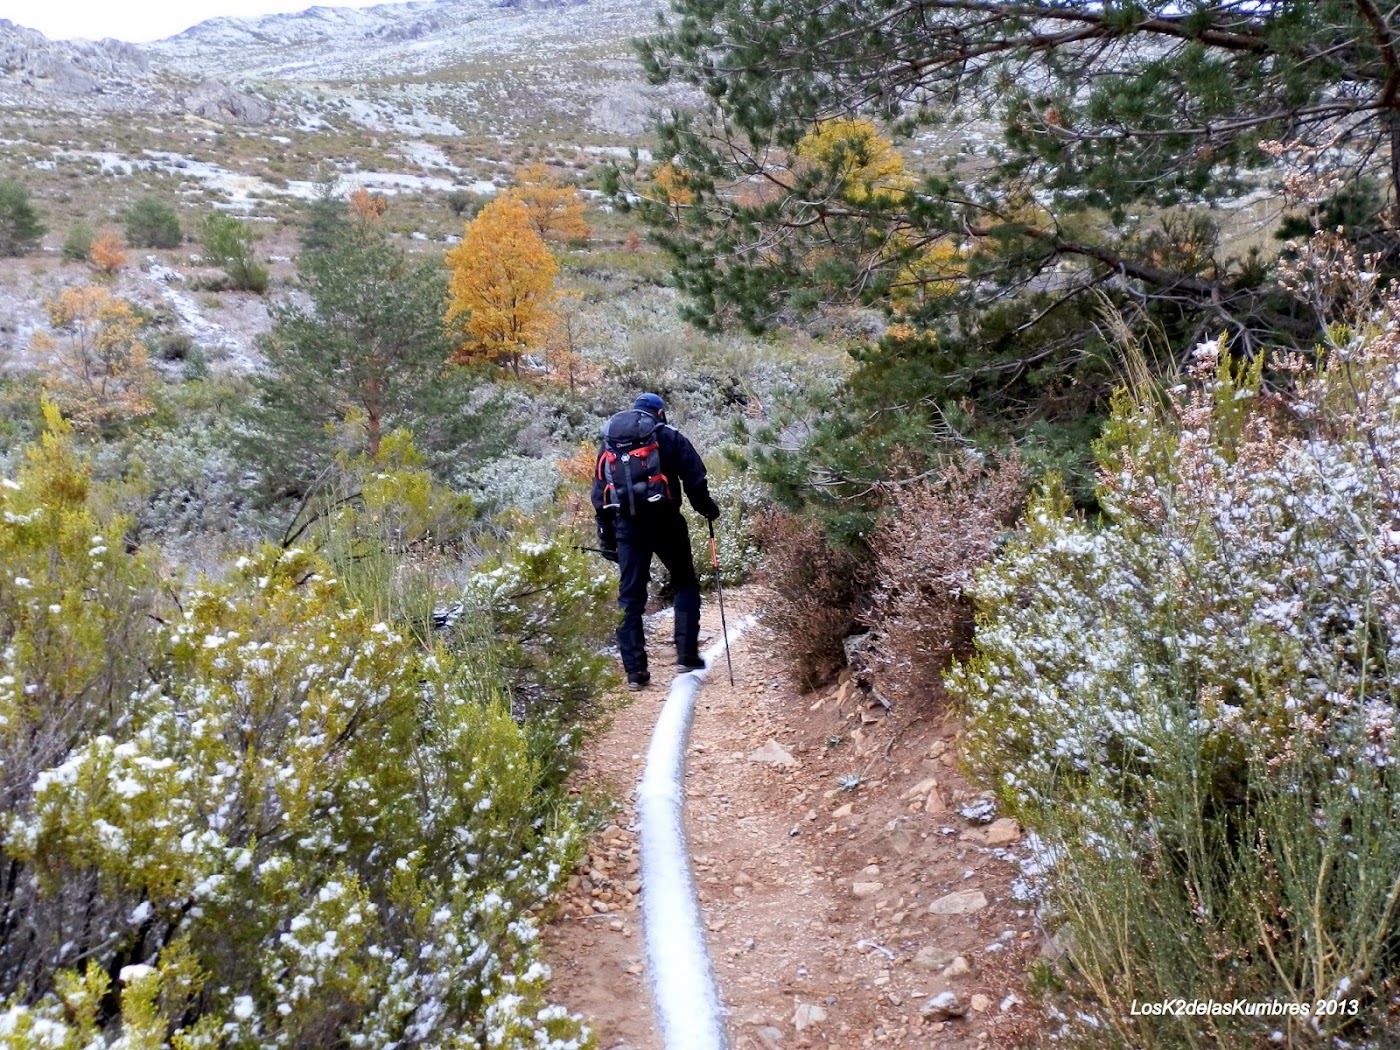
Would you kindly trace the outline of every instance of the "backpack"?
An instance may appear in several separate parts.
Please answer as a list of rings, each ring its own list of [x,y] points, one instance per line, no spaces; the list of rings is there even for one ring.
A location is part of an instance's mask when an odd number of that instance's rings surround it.
[[[596,476],[603,484],[603,502],[605,508],[616,508],[619,514],[630,517],[649,504],[658,504],[671,501],[669,483],[661,468],[660,452],[656,431],[660,423],[652,414],[638,410],[629,410],[614,414],[603,427],[603,446],[598,459]]]

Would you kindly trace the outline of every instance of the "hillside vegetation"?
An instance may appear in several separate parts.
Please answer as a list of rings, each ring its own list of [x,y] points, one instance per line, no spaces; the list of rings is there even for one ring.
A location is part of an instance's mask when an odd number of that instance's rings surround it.
[[[601,420],[652,389],[711,466],[724,582],[761,578],[796,681],[842,684],[911,719],[955,710],[967,769],[1031,833],[1024,901],[1044,927],[1048,958],[1025,977],[1036,998],[1030,1044],[1141,1047],[1387,1047],[1400,1033],[1400,811],[1396,807],[1396,457],[1400,23],[1367,0],[857,4],[682,0],[628,58],[640,6],[438,3],[209,23],[150,48],[51,44],[8,23],[0,197],[0,932],[0,1030],[13,1045],[587,1047],[591,1035],[550,1000],[534,937],[596,814],[562,788],[579,746],[607,721],[614,576],[596,559],[587,489]],[[1169,1017],[1138,1008],[1176,999],[1290,1005]]]

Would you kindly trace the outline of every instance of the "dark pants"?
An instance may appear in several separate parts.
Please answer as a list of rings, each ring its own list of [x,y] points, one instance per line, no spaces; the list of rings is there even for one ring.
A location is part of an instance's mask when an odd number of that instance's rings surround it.
[[[698,654],[700,596],[698,579],[695,574],[688,527],[681,513],[667,510],[645,518],[630,519],[619,516],[615,527],[620,570],[619,606],[622,611],[617,640],[624,669],[629,674],[647,670],[647,662],[642,617],[646,606],[652,556],[657,556],[669,572],[674,590],[674,635],[678,656],[693,657]]]

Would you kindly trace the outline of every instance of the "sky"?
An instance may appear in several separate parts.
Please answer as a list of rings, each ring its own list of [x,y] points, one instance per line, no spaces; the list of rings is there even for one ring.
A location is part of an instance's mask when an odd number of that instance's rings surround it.
[[[222,16],[249,16],[302,10],[311,6],[340,6],[363,7],[397,0],[134,0],[46,0],[0,0],[0,17],[42,32],[51,39],[98,39],[110,37],[134,43],[160,39],[177,33],[206,19]]]

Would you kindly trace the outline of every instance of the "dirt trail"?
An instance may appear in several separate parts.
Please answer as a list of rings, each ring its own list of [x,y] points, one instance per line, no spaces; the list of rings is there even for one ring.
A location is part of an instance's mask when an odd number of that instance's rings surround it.
[[[1001,840],[1016,829],[968,820],[959,811],[978,801],[954,767],[956,723],[938,714],[887,713],[853,683],[801,696],[773,652],[771,632],[761,624],[743,637],[733,652],[736,687],[730,687],[722,659],[699,692],[686,776],[686,825],[710,948],[735,1050],[834,1047],[938,1048],[1012,1045],[1025,1017],[1023,975],[1041,945],[1030,909],[1011,894],[1019,870]],[[594,838],[586,863],[576,872],[561,915],[545,929],[546,959],[554,970],[553,998],[592,1020],[602,1050],[664,1050],[652,1020],[640,924],[638,858],[632,799],[657,713],[672,680],[668,647],[652,645],[653,686],[617,713],[613,727],[589,746],[576,781],[577,790],[605,789],[622,803],[611,824]],[[733,596],[730,622],[760,607],[762,592],[750,588]],[[927,1007],[943,991],[957,996],[950,1012]],[[718,637],[717,612],[707,607],[704,627]],[[843,792],[840,778],[862,774],[860,785]],[[654,642],[665,642],[668,630],[651,630]]]

